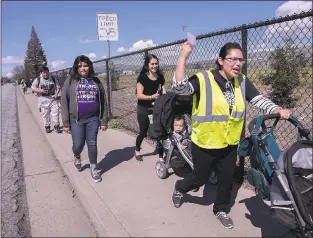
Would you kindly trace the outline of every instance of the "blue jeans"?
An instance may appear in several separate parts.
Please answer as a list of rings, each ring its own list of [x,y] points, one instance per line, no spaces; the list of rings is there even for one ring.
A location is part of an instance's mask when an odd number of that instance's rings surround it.
[[[71,132],[73,144],[72,149],[73,152],[75,157],[79,157],[84,148],[85,142],[86,141],[88,149],[88,155],[90,163],[91,164],[96,165],[97,163],[97,137],[99,129],[100,123],[99,118],[97,117],[90,117],[92,118],[84,119],[80,119],[77,123],[75,120],[71,120]]]

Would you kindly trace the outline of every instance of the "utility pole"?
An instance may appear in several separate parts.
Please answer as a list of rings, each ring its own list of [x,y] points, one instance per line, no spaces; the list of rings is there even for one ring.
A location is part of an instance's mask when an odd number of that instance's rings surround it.
[[[185,32],[185,31],[187,27],[186,25],[182,25],[183,36],[183,40],[184,39],[186,35]]]

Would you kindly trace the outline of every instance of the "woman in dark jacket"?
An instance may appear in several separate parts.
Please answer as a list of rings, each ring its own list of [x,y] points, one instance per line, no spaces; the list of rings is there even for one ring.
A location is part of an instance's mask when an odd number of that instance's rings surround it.
[[[107,128],[108,122],[105,92],[102,84],[98,78],[94,76],[94,71],[93,64],[87,56],[81,55],[76,58],[75,60],[69,76],[63,85],[61,99],[61,110],[63,125],[63,129],[65,133],[71,133],[73,144],[72,148],[74,156],[74,164],[78,171],[81,171],[81,159],[80,155],[84,147],[86,141],[88,149],[88,155],[90,163],[91,175],[95,182],[100,182],[101,178],[97,169],[97,137],[99,128],[104,132]]]

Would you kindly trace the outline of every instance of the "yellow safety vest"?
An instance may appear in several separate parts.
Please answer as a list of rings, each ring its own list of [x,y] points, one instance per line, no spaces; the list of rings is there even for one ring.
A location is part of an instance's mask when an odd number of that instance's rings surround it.
[[[234,79],[235,104],[230,115],[230,110],[229,105],[223,93],[215,80],[211,71],[204,71],[204,72],[196,74],[199,80],[200,86],[200,97],[198,105],[196,105],[196,95],[193,96],[192,121],[192,131],[191,138],[192,142],[202,148],[209,149],[218,149],[227,147],[229,145],[235,145],[239,144],[244,122],[245,106],[245,75],[242,74]]]

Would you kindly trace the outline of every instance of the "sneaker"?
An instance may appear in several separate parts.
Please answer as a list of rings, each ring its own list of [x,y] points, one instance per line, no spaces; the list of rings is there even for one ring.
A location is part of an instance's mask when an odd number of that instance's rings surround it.
[[[136,152],[134,155],[136,160],[141,161],[143,161],[143,158],[141,154],[138,154],[137,156]]]
[[[234,227],[232,219],[224,212],[217,212],[215,215],[215,216],[222,224],[226,229],[232,229]]]
[[[51,131],[50,126],[45,126],[45,129],[46,133],[51,133]]]
[[[95,168],[91,168],[91,175],[94,181],[95,183],[96,181],[96,183],[101,181],[102,180],[100,175],[99,174],[98,170]]]
[[[62,130],[61,130],[59,125],[55,125],[54,127],[54,131],[58,133],[62,133]]]
[[[74,165],[78,171],[81,171],[82,168],[81,163],[81,158],[79,157],[74,156]]]
[[[172,197],[172,201],[175,207],[178,208],[182,205],[183,201],[183,193],[180,192],[176,190],[176,188],[177,180],[174,185],[174,187]]]

